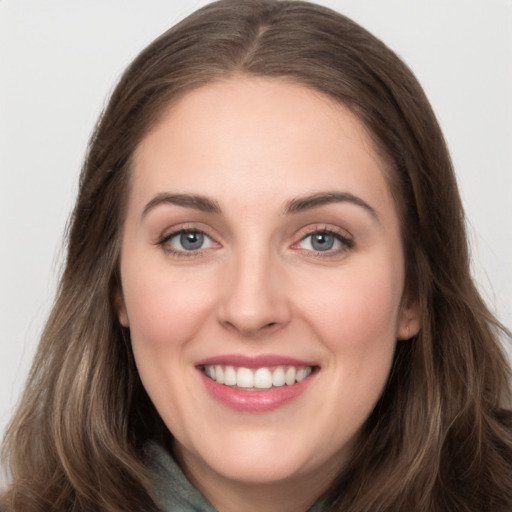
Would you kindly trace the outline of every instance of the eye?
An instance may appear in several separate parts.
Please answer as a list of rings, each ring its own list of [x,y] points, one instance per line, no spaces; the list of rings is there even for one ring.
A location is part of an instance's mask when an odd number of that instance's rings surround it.
[[[328,230],[316,230],[303,237],[295,246],[297,248],[316,253],[337,253],[353,247],[353,243],[350,239],[336,232]]]
[[[215,246],[215,242],[210,237],[200,230],[187,229],[183,229],[166,236],[159,244],[163,246],[172,253],[192,253]]]

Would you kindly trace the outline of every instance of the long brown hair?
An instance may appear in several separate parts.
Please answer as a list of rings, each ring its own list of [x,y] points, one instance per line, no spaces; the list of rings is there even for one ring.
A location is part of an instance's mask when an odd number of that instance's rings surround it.
[[[451,163],[441,131],[423,91],[406,65],[380,41],[349,19],[326,8],[303,2],[271,0],[222,0],[200,9],[157,39],[138,56],[122,77],[93,135],[81,176],[79,195],[70,224],[67,261],[53,310],[45,328],[24,395],[4,441],[4,459],[12,480],[0,503],[6,511],[147,511],[156,507],[141,448],[162,426],[140,382],[133,359],[128,332],[119,325],[111,300],[118,283],[119,239],[130,175],[130,160],[138,144],[171,103],[194,88],[238,74],[269,77],[296,82],[327,95],[351,109],[365,125],[379,153],[388,164],[387,176],[400,213],[407,265],[407,292],[411,300],[418,300],[422,311],[422,330],[413,339],[398,342],[392,371],[381,399],[363,427],[358,446],[351,461],[333,483],[328,502],[329,510],[349,512],[489,511],[512,505],[512,418],[506,408],[509,398],[509,369],[500,347],[500,334],[506,333],[489,313],[471,280],[463,212]]]

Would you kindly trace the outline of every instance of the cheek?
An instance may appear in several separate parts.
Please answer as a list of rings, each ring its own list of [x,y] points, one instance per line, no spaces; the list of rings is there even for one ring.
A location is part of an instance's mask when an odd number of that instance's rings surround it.
[[[123,290],[134,356],[140,377],[147,392],[168,427],[177,434],[186,422],[185,416],[189,406],[185,398],[193,395],[189,380],[184,378],[193,360],[191,353],[198,332],[210,319],[212,296],[211,287],[205,286],[204,279],[188,278],[186,272],[173,272],[165,265],[143,268],[135,263],[131,268],[127,261],[124,269]]]
[[[132,268],[127,264],[124,270],[123,292],[134,349],[153,351],[162,351],[171,350],[185,343],[191,338],[208,315],[211,310],[212,293],[205,281],[198,276],[188,276],[186,272],[169,272],[169,268]]]
[[[320,339],[330,354],[330,366],[337,389],[349,389],[351,393],[343,395],[346,399],[352,399],[354,408],[363,407],[368,412],[380,395],[388,376],[393,357],[396,341],[397,327],[403,283],[403,273],[401,267],[387,260],[382,266],[375,262],[372,266],[346,269],[335,278],[326,283],[322,290],[310,297],[307,317],[309,325],[314,328],[316,338]]]
[[[333,355],[333,393],[332,400],[336,405],[336,416],[340,423],[347,425],[350,430],[355,432],[369,415],[380,397],[387,381],[392,364],[396,343],[396,322],[399,306],[399,297],[393,284],[388,281],[366,281],[366,286],[346,290],[338,295],[338,309],[331,308],[331,328],[324,338],[329,350]]]
[[[388,269],[380,272],[375,269],[363,269],[356,272],[349,270],[340,274],[339,279],[332,279],[316,293],[308,298],[311,323],[318,326],[335,346],[346,346],[354,349],[382,339],[395,339],[403,282],[401,274]]]

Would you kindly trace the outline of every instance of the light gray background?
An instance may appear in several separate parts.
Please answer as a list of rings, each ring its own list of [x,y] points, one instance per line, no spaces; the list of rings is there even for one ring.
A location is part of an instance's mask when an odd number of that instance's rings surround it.
[[[0,435],[22,388],[43,324],[50,308],[63,257],[62,236],[75,193],[78,173],[92,127],[121,71],[146,44],[176,21],[206,2],[187,0],[0,0]],[[469,221],[475,277],[491,308],[510,329],[512,320],[512,0],[333,0],[322,3],[347,14],[381,38],[409,63],[423,85],[435,109],[451,149]]]

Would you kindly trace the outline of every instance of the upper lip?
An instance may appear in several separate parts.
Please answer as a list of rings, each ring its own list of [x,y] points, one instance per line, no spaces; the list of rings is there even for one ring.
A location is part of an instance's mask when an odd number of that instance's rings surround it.
[[[250,356],[239,354],[226,354],[208,357],[198,362],[196,366],[222,365],[226,365],[240,367],[252,368],[271,367],[283,365],[288,366],[307,367],[318,366],[317,364],[311,361],[301,360],[296,358],[274,354],[266,354],[254,356]]]

